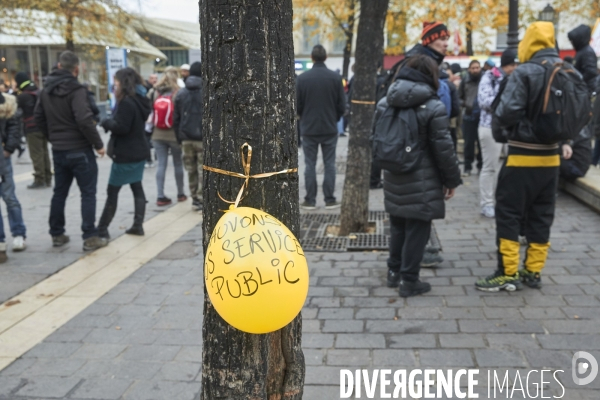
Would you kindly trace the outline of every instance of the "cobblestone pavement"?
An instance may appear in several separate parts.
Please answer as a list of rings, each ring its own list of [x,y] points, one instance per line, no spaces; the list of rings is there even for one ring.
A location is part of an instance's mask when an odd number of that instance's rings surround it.
[[[566,371],[558,374],[566,390],[565,400],[599,399],[600,377],[589,386],[579,387],[571,381],[571,360],[575,351],[586,350],[600,360],[600,252],[597,248],[600,229],[600,216],[567,195],[559,194],[550,255],[544,274],[544,287],[540,290],[527,289],[514,293],[485,294],[474,289],[474,279],[490,273],[495,265],[494,222],[479,216],[476,176],[467,179],[455,198],[448,203],[448,218],[435,224],[444,248],[445,261],[436,269],[422,269],[422,277],[434,286],[430,294],[404,300],[393,290],[385,287],[386,253],[308,253],[311,286],[303,313],[303,345],[307,364],[305,400],[339,399],[340,369],[479,368],[479,398],[487,398],[487,371],[495,369],[502,377],[507,370],[512,382],[517,370],[534,396],[534,377],[525,382],[527,371],[546,369]],[[106,399],[174,400],[199,399],[201,374],[202,279],[201,230],[199,225],[177,242],[0,373],[0,399]],[[555,383],[545,383],[544,397],[560,396],[562,389]],[[381,196],[380,191],[372,196],[373,203]],[[547,373],[544,382],[555,381]],[[524,398],[518,390],[512,398]],[[373,209],[381,209],[381,204],[373,204]]]

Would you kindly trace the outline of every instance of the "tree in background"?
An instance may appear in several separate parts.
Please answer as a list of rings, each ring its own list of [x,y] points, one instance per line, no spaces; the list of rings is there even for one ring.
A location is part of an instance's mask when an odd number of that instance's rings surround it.
[[[229,171],[241,171],[239,149],[246,141],[253,147],[251,173],[255,174],[297,167],[298,159],[296,128],[294,54],[292,31],[292,0],[268,0],[249,2],[240,2],[236,0],[199,0],[204,86],[204,165]],[[298,400],[302,398],[305,367],[301,344],[301,314],[280,331],[261,335],[244,333],[227,324],[218,314],[211,303],[205,288],[203,331],[202,400],[227,399]],[[261,209],[279,219],[298,237],[299,232],[298,175],[294,173],[252,180],[241,205]],[[244,180],[204,171],[203,245],[205,254],[214,227],[228,205],[220,200],[219,193],[226,199],[234,199]]]
[[[369,177],[371,164],[371,145],[369,140],[372,130],[372,124],[375,105],[377,67],[383,51],[383,38],[385,18],[388,7],[388,0],[361,0],[361,18],[358,26],[355,71],[351,108],[352,116],[351,120],[346,172],[342,200],[340,236],[346,236],[351,232],[365,232],[368,224]]]
[[[342,76],[347,79],[353,45],[355,25],[359,16],[358,4],[360,0],[293,0],[293,5],[295,13],[299,17],[296,21],[296,27],[300,24],[307,23],[313,25],[319,24],[321,30],[331,39],[335,38],[337,33],[342,32],[345,42],[343,53],[343,63]]]
[[[6,27],[25,35],[34,35],[39,27],[46,27],[58,30],[64,38],[66,49],[74,51],[78,37],[92,38],[97,39],[99,45],[106,44],[109,38],[111,44],[119,45],[127,43],[127,33],[131,31],[129,27],[132,17],[120,6],[116,0],[38,0],[0,0],[4,12],[11,26]],[[35,12],[43,12],[48,13],[42,18]]]

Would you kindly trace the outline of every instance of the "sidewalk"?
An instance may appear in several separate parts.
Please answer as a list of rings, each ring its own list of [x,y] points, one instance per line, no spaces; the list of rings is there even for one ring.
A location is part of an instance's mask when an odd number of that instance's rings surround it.
[[[347,369],[480,368],[480,378],[487,376],[486,370],[495,369],[502,375],[508,369],[512,378],[519,369],[524,380],[528,371],[534,369],[565,370],[560,376],[566,389],[565,400],[598,399],[600,379],[585,387],[575,386],[571,380],[571,359],[576,351],[585,350],[600,360],[600,253],[597,249],[600,226],[600,215],[563,193],[559,194],[550,255],[544,274],[544,288],[540,290],[527,289],[514,293],[488,294],[474,290],[474,280],[492,272],[496,263],[494,222],[479,216],[477,176],[472,176],[460,187],[455,198],[448,203],[447,220],[435,222],[443,247],[445,261],[436,269],[422,269],[422,277],[434,286],[431,292],[420,297],[401,299],[395,290],[385,287],[386,252],[307,254],[311,276],[311,285],[303,316],[303,346],[307,364],[304,400],[327,400],[339,398],[340,369]],[[0,399],[140,399],[199,400],[201,376],[201,336],[203,299],[201,229],[200,224],[173,244],[0,373]],[[371,192],[371,210],[382,209],[380,190]],[[560,396],[561,388],[555,383],[546,385],[545,396]],[[486,381],[479,380],[480,398],[487,398]],[[338,175],[336,194],[341,197],[343,175]],[[340,139],[340,151],[348,139]],[[344,162],[342,150],[337,156]]]

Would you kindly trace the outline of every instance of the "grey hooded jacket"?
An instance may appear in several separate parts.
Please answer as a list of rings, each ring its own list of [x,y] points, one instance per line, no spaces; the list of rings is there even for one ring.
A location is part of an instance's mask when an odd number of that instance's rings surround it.
[[[401,72],[400,78],[390,86],[387,97],[382,99],[377,106],[375,121],[383,114],[388,105],[401,108],[415,108],[417,119],[419,125],[420,139],[425,153],[420,166],[417,170],[406,174],[394,174],[388,171],[384,171],[384,195],[385,209],[389,214],[403,218],[429,221],[429,220],[445,218],[445,205],[443,187],[454,188],[461,184],[460,172],[457,159],[449,131],[449,122],[447,112],[443,103],[439,100],[433,87],[424,82],[419,82],[419,77],[415,70]]]

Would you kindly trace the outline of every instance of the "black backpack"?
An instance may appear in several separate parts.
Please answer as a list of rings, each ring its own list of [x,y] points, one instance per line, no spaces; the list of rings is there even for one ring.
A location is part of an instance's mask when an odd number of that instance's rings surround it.
[[[498,92],[491,105],[491,113],[492,117],[491,124],[492,135],[496,142],[502,143],[506,143],[508,139],[505,133],[505,131],[501,126],[495,112],[500,103],[501,97],[509,80],[509,76],[505,76],[500,83],[499,86]],[[496,82],[492,80],[494,87],[495,87]]]
[[[415,110],[413,109],[400,109],[389,105],[376,124],[373,139],[373,156],[374,160],[382,169],[387,170],[395,174],[402,174],[412,172],[418,168],[424,153],[422,146],[419,140],[419,128]]]
[[[546,60],[541,62],[533,62],[545,68],[544,87],[541,98],[534,102],[528,116],[531,122],[533,132],[542,144],[550,144],[567,140],[573,140],[589,122],[592,116],[591,100],[588,88],[579,73],[569,63],[558,63],[552,64]]]

